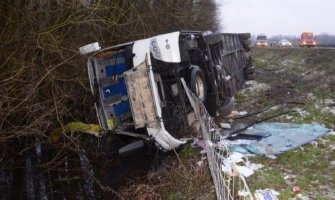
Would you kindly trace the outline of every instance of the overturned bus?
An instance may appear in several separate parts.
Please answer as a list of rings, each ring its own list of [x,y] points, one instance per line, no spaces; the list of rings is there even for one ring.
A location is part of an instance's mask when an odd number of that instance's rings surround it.
[[[111,129],[123,133],[134,133],[133,135],[141,135],[150,137],[160,147],[166,150],[171,150],[186,142],[181,139],[183,135],[176,134],[177,130],[192,123],[192,109],[181,83],[181,77],[185,80],[188,86],[204,104],[211,116],[228,115],[233,108],[233,97],[236,91],[241,88],[245,80],[254,78],[249,42],[250,34],[238,34],[216,33],[204,35],[201,31],[178,31],[114,46],[100,50],[100,47],[92,48],[99,51],[88,50],[93,46],[87,46],[80,50],[92,53],[88,60],[88,72],[92,94],[96,97],[95,105],[100,125],[105,129]]]

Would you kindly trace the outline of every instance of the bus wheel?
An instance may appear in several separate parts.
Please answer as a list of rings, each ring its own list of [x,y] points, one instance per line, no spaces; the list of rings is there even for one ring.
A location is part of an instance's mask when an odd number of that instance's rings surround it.
[[[194,67],[191,72],[190,84],[190,88],[193,93],[203,102],[205,102],[207,97],[207,87],[205,78],[204,74],[200,68],[198,67]]]

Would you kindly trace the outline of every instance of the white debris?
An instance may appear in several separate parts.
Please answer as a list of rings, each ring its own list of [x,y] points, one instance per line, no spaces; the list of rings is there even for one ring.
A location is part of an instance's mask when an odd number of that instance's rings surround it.
[[[321,111],[326,113],[330,113],[334,115],[335,115],[335,107],[325,107],[321,109]]]
[[[301,117],[305,117],[305,116],[309,115],[309,112],[306,111],[302,109],[298,108],[294,108],[293,110],[297,112]]]
[[[198,160],[197,164],[199,167],[203,165],[203,160],[199,161]]]
[[[335,161],[330,161],[330,165],[335,166]]]
[[[269,88],[270,90],[270,86],[269,85],[264,83],[260,83],[254,80],[250,80],[252,81],[246,81],[245,84],[246,88],[242,89],[241,92],[242,93],[250,92],[251,93],[257,93],[268,90]]]
[[[275,196],[277,196],[280,194],[274,190],[270,189],[266,189],[262,190],[256,190],[255,193],[255,199],[258,200],[277,200],[279,199]]]
[[[294,185],[296,182],[295,178],[297,177],[294,175],[287,174],[283,177],[287,185]]]
[[[265,166],[261,164],[251,163],[248,161],[247,163],[246,161],[246,166],[254,171],[256,171],[264,167]]]
[[[250,192],[246,190],[242,190],[238,191],[238,196],[242,197],[246,197],[250,195]]]
[[[226,158],[223,159],[221,167],[221,170],[226,173],[233,174],[234,171],[232,166],[236,166],[236,163],[242,162],[243,160],[244,155],[240,153],[236,152],[234,152]]]
[[[100,50],[101,48],[98,42],[93,43],[89,44],[88,44],[79,48],[79,52],[83,55],[89,54],[94,52]]]
[[[287,115],[285,115],[285,118],[289,120],[293,118],[293,116]]]
[[[335,130],[334,132],[333,130],[329,132],[328,135],[334,135],[335,137]]]
[[[293,199],[300,200],[310,200],[310,198],[306,196],[305,196],[300,193],[301,194],[296,195],[295,199],[294,197]]]
[[[220,123],[221,128],[226,129],[231,129],[231,124],[229,123]]]
[[[239,114],[239,112],[237,111],[233,111],[226,117],[229,118],[234,118],[238,116]]]
[[[245,166],[242,166],[236,165],[237,171],[242,175],[245,177],[248,177],[252,175],[253,173],[254,175],[254,171],[251,169]]]
[[[287,71],[285,69],[282,69],[275,71],[276,74],[281,73]]]
[[[286,66],[291,64],[295,64],[295,61],[293,60],[288,59],[285,59],[279,63],[283,66]]]
[[[314,147],[317,147],[318,146],[318,142],[317,141],[313,141],[309,143]]]
[[[253,172],[263,167],[263,165],[259,164],[251,163],[247,160],[245,163],[243,158],[246,158],[246,156],[240,153],[236,152],[235,152],[223,160],[221,167],[221,170],[226,173],[231,174],[240,174],[244,177],[248,177],[255,173]]]
[[[324,99],[324,104],[328,106],[334,106],[335,105],[335,101],[331,99]]]
[[[267,155],[265,156],[272,159],[276,159],[278,157],[274,155]]]
[[[247,115],[247,111],[241,111],[237,114],[240,116],[244,116]]]
[[[242,145],[248,145],[254,142],[255,141],[249,140],[237,139],[239,140],[220,140],[218,143],[219,147],[226,147],[238,145],[244,144]]]
[[[315,95],[312,93],[308,93],[307,96],[308,99],[313,99],[311,100],[316,99]]]
[[[243,159],[241,159],[245,156],[242,154],[237,152],[233,152],[227,159],[231,162],[233,162],[238,163],[243,161]]]
[[[278,105],[276,105],[272,107],[271,106],[270,110],[276,110],[280,108],[282,106]]]

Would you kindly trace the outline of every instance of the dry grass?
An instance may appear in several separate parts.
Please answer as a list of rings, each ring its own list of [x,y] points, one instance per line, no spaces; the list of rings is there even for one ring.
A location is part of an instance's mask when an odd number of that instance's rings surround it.
[[[2,0],[0,4],[0,145],[0,170],[24,170],[27,155],[36,155],[40,144],[42,149],[42,155],[31,158],[35,169],[46,174],[51,174],[51,182],[66,174],[65,163],[69,163],[70,173],[79,180],[82,178],[78,153],[85,149],[91,162],[98,172],[100,159],[104,160],[105,153],[113,143],[109,141],[114,136],[108,136],[98,139],[93,137],[70,133],[66,134],[57,142],[49,143],[50,131],[71,122],[97,123],[92,97],[89,91],[86,67],[87,57],[78,54],[78,47],[91,42],[100,41],[104,47],[146,37],[154,34],[182,29],[190,29],[205,30],[217,28],[217,22],[214,15],[216,6],[212,1],[200,1],[194,4],[188,4],[181,0],[175,1],[167,1],[162,4],[157,4],[150,1],[136,1],[132,0],[118,1],[96,1],[92,4],[74,0],[68,1],[18,1]],[[144,191],[148,191],[148,198],[154,198],[155,194],[150,195],[150,188],[145,185],[138,185],[134,183],[134,187],[139,187],[141,191],[137,195],[145,197]],[[198,19],[203,10],[211,10],[202,20]],[[79,182],[70,180],[65,185],[74,185]],[[20,176],[13,181],[23,181]],[[62,184],[54,183],[62,188]]]

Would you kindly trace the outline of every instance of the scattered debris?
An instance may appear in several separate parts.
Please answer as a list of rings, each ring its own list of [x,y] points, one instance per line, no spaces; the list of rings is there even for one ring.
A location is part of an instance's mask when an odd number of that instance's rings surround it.
[[[231,129],[231,124],[229,123],[220,123],[221,128],[226,129]]]
[[[245,84],[246,87],[243,89],[241,91],[242,95],[244,93],[257,93],[268,90],[269,88],[270,90],[270,86],[269,85],[264,83],[260,83],[254,80],[250,80],[252,81],[247,81]]]
[[[297,63],[293,60],[287,59],[285,59],[279,63],[282,65],[285,66],[291,65]]]
[[[256,171],[264,167],[264,165],[260,164],[252,163],[249,161],[247,161],[246,164],[246,166],[254,171]]]
[[[245,166],[242,166],[236,165],[237,170],[242,176],[247,177],[252,176],[250,175],[254,174],[254,171],[251,169]]]
[[[275,159],[277,159],[277,156],[273,155],[266,155],[266,157],[274,160]]]
[[[197,138],[194,140],[194,144],[201,149],[204,150],[206,149],[206,144],[204,140],[205,139],[201,139]]]
[[[296,193],[299,192],[300,192],[300,187],[297,186],[293,186],[292,189],[292,191]]]
[[[294,118],[293,117],[293,116],[288,115],[284,115],[285,118],[289,120]]]
[[[237,152],[233,152],[231,155],[226,158],[224,158],[221,166],[221,170],[224,172],[233,176],[233,175],[240,174],[244,177],[248,177],[255,173],[253,172],[260,169],[264,166],[260,164],[251,163],[251,162],[247,160],[246,156],[242,154]],[[248,161],[244,161],[244,157],[246,160]]]
[[[293,199],[302,200],[310,200],[310,198],[306,196],[301,195],[303,194],[299,194],[295,196],[297,197]]]
[[[300,108],[294,108],[293,110],[297,112],[301,117],[304,117],[310,114],[310,113]]]
[[[335,130],[334,132],[333,130],[329,132],[328,135],[332,135],[335,136]]]
[[[240,111],[238,114],[238,116],[244,116],[248,114],[247,111]]]
[[[335,107],[327,107],[329,106],[322,108],[321,111],[326,113],[330,113],[334,115],[335,115]]]
[[[248,197],[250,194],[250,192],[246,190],[240,190],[242,191],[238,191],[238,196],[243,197]]]
[[[295,184],[296,180],[295,181],[296,176],[295,175],[291,175],[287,174],[283,177],[286,183],[286,184],[291,186],[291,185]]]
[[[238,116],[239,114],[239,112],[237,111],[233,111],[226,117],[229,118],[234,118]]]
[[[275,196],[277,196],[280,194],[276,191],[271,189],[266,189],[262,190],[256,190],[255,193],[255,199],[258,200],[277,200],[279,199]]]
[[[203,165],[203,160],[201,160],[197,162],[197,164],[199,167]]]
[[[324,99],[324,104],[327,106],[335,106],[335,101],[331,99]]]
[[[315,95],[312,93],[308,93],[307,96],[307,98],[312,100],[316,99]]]
[[[313,141],[310,143],[313,147],[317,147],[318,146],[318,142],[317,141]]]

